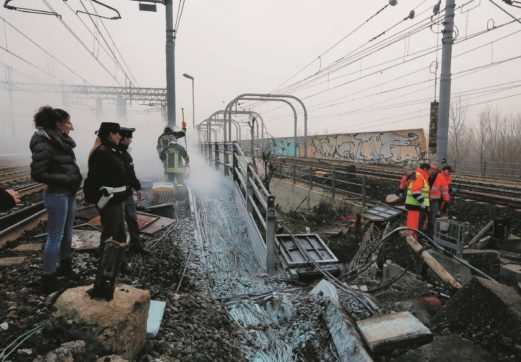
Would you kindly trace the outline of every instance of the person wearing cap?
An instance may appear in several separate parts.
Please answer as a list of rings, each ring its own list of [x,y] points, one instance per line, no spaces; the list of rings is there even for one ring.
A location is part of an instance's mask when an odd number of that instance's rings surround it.
[[[73,129],[69,114],[63,110],[45,106],[40,108],[34,116],[34,122],[37,129],[30,140],[30,148],[32,153],[31,176],[35,181],[48,185],[43,197],[48,216],[47,223],[47,240],[44,251],[43,260],[42,291],[48,293],[61,288],[61,283],[57,280],[60,275],[73,280],[79,276],[72,270],[72,255],[71,250],[72,232],[76,211],[76,193],[79,189],[82,181],[80,170],[76,163],[74,149],[76,145],[75,141],[69,136],[69,132]],[[58,257],[60,261],[57,269]]]
[[[169,180],[177,185],[182,185],[184,181],[185,168],[189,166],[189,157],[186,150],[183,146],[178,144],[175,137],[163,150],[161,155],[161,159],[165,162],[165,170]]]
[[[102,122],[97,133],[97,138],[88,158],[88,175],[84,185],[84,189],[85,201],[95,203],[99,210],[102,227],[102,233],[100,239],[99,255],[102,255],[105,241],[110,238],[120,243],[126,243],[125,220],[125,202],[131,192],[129,188],[130,183],[122,152],[119,148],[121,137],[119,124],[110,122]]]
[[[411,175],[407,191],[405,206],[408,211],[407,214],[407,228],[419,230],[420,220],[421,214],[427,211],[429,207],[429,185],[428,180],[429,176],[428,173],[431,166],[427,163],[422,163],[418,169]],[[408,232],[412,235],[416,235],[414,232]]]
[[[429,196],[430,200],[430,210],[428,222],[427,233],[430,237],[433,235],[435,223],[438,216],[438,212],[442,210],[445,206],[442,205],[447,205],[447,208],[450,200],[449,189],[450,178],[450,174],[451,166],[444,166],[442,171],[437,172],[430,177],[430,192]]]
[[[445,179],[445,180],[447,192],[446,202],[445,199],[443,200],[441,206],[440,204],[441,216],[444,217],[448,217],[448,211],[451,200],[452,193],[451,184],[452,180],[451,178],[451,174],[453,171],[452,167],[449,165],[445,165],[442,170],[442,174]]]
[[[132,193],[128,197],[125,203],[125,218],[130,236],[129,251],[147,255],[150,251],[146,250],[140,237],[140,232],[137,219],[136,202]],[[130,189],[135,191],[138,199],[142,199],[143,195],[140,181],[137,178],[134,167],[133,159],[131,155],[128,151],[133,137],[134,128],[127,128],[121,127],[120,133],[122,138],[119,145],[127,171],[130,184]]]
[[[164,132],[158,137],[156,149],[160,158],[163,163],[163,165],[166,175],[166,165],[165,160],[163,157],[164,150],[168,147],[169,143],[173,141],[181,138],[186,135],[186,129],[184,124],[182,131],[176,130],[169,126],[165,127]]]

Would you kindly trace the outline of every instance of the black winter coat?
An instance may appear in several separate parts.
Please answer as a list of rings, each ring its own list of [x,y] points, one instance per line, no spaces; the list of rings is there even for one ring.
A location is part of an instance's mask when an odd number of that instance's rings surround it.
[[[31,172],[31,177],[36,181],[47,185],[46,193],[65,193],[71,195],[75,194],[81,186],[82,178],[79,167],[77,166],[74,151],[76,144],[72,138],[63,134],[57,130],[38,129],[31,138],[30,147],[32,153]]]
[[[137,178],[135,171],[132,155],[128,152],[129,145],[120,144],[119,147],[122,153],[123,160],[124,160],[130,185],[135,191],[138,191],[142,189],[140,182]]]
[[[1,211],[5,211],[10,209],[16,205],[15,200],[4,188],[0,187],[0,209]]]
[[[88,163],[89,169],[87,178],[84,187],[85,201],[96,203],[102,195],[99,189],[103,186],[112,187],[116,187],[127,186],[127,191],[114,194],[114,196],[109,202],[109,204],[115,204],[124,201],[131,193],[129,180],[126,167],[124,162],[121,150],[119,150],[117,145],[107,140],[102,140],[102,145],[95,149],[90,156]]]

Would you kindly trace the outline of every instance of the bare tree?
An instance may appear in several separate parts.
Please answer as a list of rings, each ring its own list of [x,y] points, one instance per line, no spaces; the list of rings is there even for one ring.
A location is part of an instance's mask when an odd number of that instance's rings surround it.
[[[450,110],[450,117],[449,140],[450,141],[449,150],[455,160],[460,160],[465,157],[468,150],[468,145],[464,142],[466,137],[468,136],[469,130],[466,124],[466,109],[462,102],[461,98],[459,98],[454,102],[452,104]]]

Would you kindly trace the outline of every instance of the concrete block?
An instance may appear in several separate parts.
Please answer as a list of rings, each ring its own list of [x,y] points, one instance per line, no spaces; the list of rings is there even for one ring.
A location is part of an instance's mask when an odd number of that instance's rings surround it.
[[[473,249],[464,249],[463,254],[463,258],[467,260],[474,267],[479,269],[489,275],[495,279],[499,279],[499,274],[501,265],[499,253],[497,251],[484,249],[483,250]]]
[[[515,264],[507,264],[502,266],[501,265],[501,270],[500,274],[501,280],[502,281],[508,284],[513,284],[514,286],[517,282],[521,282],[521,265]]]
[[[338,293],[336,287],[326,280],[322,280],[312,291],[313,294],[322,294],[325,298],[329,300],[325,314],[326,323],[328,327],[331,337],[341,361],[365,362],[369,362],[373,361],[366,350],[360,337],[348,316],[344,314],[338,303]]]
[[[416,344],[422,344],[431,342],[433,338],[431,331],[409,312],[400,312],[364,320],[356,322],[364,340],[372,352],[378,352],[402,346],[408,346]]]
[[[3,257],[5,258],[0,258],[0,267],[4,267],[16,265],[23,263],[25,261],[26,257]]]
[[[116,287],[113,300],[109,301],[91,299],[87,292],[93,286],[84,286],[66,290],[57,300],[55,304],[56,311],[52,315],[51,321],[52,329],[63,331],[66,338],[80,338],[86,342],[88,347],[100,353],[116,354],[126,359],[133,360],[145,343],[147,317],[150,299],[150,292],[124,285]]]
[[[448,271],[461,285],[468,283],[472,279],[471,269],[458,262],[449,256],[437,251],[433,250],[428,252]],[[434,275],[434,273],[428,268],[428,272]]]
[[[495,360],[494,356],[480,346],[462,338],[458,335],[447,335],[445,336],[436,336],[432,343],[427,344],[417,349],[410,351],[394,360],[397,362],[415,362],[419,361],[436,362],[442,361],[473,362],[487,362]]]
[[[480,330],[484,333],[495,331],[494,339],[489,342],[502,344],[502,338],[507,337],[515,344],[521,344],[521,297],[516,290],[505,285],[477,277],[474,277],[469,283],[462,287],[434,317],[431,325],[441,329],[448,325],[454,331]]]
[[[27,244],[21,244],[14,248],[13,251],[20,252],[28,252],[26,253],[38,252],[42,250],[42,244],[34,243],[29,243]]]
[[[505,240],[498,240],[497,243],[498,247],[502,250],[521,253],[521,237],[512,234]]]

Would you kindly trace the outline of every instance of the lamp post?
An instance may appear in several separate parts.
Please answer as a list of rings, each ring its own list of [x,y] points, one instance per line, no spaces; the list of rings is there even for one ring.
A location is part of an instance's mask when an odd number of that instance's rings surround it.
[[[192,114],[193,122],[193,127],[195,127],[195,98],[194,81],[194,77],[186,73],[184,73],[183,76],[184,77],[191,80],[192,82],[192,100],[193,110]]]

